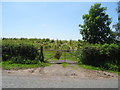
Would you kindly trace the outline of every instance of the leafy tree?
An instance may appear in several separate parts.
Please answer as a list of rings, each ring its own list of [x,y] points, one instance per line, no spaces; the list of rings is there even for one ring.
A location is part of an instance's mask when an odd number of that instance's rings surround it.
[[[111,23],[112,22],[111,19],[108,14],[106,14],[105,10],[107,10],[107,8],[105,7],[101,7],[101,4],[99,3],[97,3],[92,6],[91,7],[89,11],[89,14],[87,14],[83,15],[84,24],[82,26],[81,24],[79,25],[80,29],[80,34],[82,34],[83,38],[83,40],[88,41],[90,43],[109,43],[113,41],[114,39],[114,37],[111,30],[109,26]]]
[[[116,29],[116,35],[119,40],[120,36],[120,0],[118,3],[117,14],[118,12],[118,23],[112,26]]]

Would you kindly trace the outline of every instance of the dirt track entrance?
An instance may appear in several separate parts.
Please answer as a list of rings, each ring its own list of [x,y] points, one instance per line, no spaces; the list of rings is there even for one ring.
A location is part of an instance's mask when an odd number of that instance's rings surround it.
[[[55,77],[66,78],[70,78],[79,79],[77,78],[82,79],[83,79],[87,80],[86,79],[90,80],[105,79],[118,79],[118,75],[113,73],[102,71],[89,70],[81,68],[74,64],[70,64],[69,66],[65,67],[62,66],[62,64],[52,64],[51,66],[45,67],[33,68],[29,69],[13,70],[3,70],[3,76],[4,74],[15,75],[23,75],[32,76],[30,75],[35,76],[39,76],[44,78],[47,77]]]

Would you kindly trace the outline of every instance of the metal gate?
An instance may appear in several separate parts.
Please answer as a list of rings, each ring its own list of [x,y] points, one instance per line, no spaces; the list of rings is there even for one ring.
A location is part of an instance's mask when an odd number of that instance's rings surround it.
[[[76,50],[43,50],[43,54],[44,54],[44,60],[50,62],[50,63],[57,63],[57,64],[60,64],[60,63],[69,63],[69,64],[74,64],[77,63],[77,58],[76,58],[75,54],[74,54]],[[58,55],[58,56],[57,56]],[[57,57],[56,56],[57,56]]]

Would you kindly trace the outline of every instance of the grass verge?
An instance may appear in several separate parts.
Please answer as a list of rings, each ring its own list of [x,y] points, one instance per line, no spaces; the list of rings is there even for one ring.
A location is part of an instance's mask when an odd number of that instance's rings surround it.
[[[16,69],[21,69],[34,68],[41,67],[50,66],[50,64],[49,63],[45,63],[33,64],[12,64],[7,61],[3,61],[5,62],[2,62],[2,68],[7,70]]]
[[[91,66],[82,64],[78,64],[78,66],[84,68],[84,69],[95,70],[105,71],[113,73],[117,73],[120,77],[120,72],[110,70],[106,70],[102,68],[98,67]]]
[[[0,62],[0,68],[2,68],[2,62]]]

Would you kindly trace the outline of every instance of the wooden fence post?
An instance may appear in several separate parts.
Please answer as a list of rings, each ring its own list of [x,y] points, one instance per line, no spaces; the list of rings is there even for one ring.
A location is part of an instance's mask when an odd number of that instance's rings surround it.
[[[41,62],[45,62],[44,59],[43,50],[43,46],[41,46],[40,51],[39,59]]]

